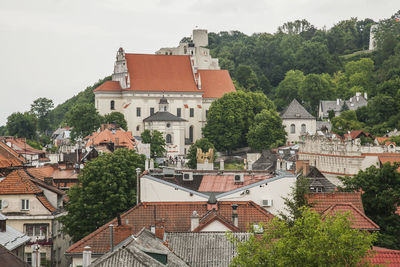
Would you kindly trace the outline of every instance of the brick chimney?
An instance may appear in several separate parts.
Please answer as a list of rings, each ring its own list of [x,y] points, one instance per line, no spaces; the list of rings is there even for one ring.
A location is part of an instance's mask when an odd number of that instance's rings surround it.
[[[163,219],[161,220],[156,221],[155,226],[155,236],[160,239],[162,240],[164,239],[165,225],[165,220]]]
[[[307,175],[309,173],[310,169],[310,167],[309,160],[297,160],[296,163],[296,173],[300,173],[298,172],[302,171],[303,175]]]

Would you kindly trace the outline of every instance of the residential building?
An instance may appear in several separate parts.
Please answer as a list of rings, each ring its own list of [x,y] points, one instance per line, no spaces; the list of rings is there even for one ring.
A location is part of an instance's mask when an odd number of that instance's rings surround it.
[[[135,149],[135,139],[130,131],[125,131],[124,129],[117,127],[113,124],[102,124],[99,130],[84,138],[86,150],[90,150],[91,146],[102,151],[102,149],[98,147],[105,147],[105,149],[112,152],[118,148],[127,148],[131,150]]]
[[[65,193],[52,185],[45,179],[43,180],[36,178],[23,169],[19,169],[12,172],[0,181],[0,191],[1,211],[8,219],[7,223],[13,228],[28,235],[31,239],[26,245],[24,249],[25,251],[24,260],[31,264],[32,258],[32,244],[40,244],[40,257],[42,263],[51,262],[53,266],[67,266],[66,258],[60,253],[58,258],[52,253],[63,246],[65,247],[69,240],[68,236],[59,236],[56,229],[54,228],[55,220],[58,216],[65,215],[63,212],[63,201]]]
[[[46,163],[50,161],[45,155],[45,151],[39,150],[32,147],[28,144],[27,143],[26,138],[17,138],[9,136],[1,137],[0,138],[0,142],[4,142],[4,143],[15,151],[18,155],[22,156],[26,160],[25,165],[30,166],[42,166]]]
[[[23,267],[30,267],[31,265],[21,259],[16,255],[3,246],[1,244],[0,246],[0,260],[1,266]]]
[[[274,216],[270,213],[251,201],[222,201],[218,202],[215,200],[192,202],[143,202],[124,213],[120,217],[114,219],[74,244],[68,249],[66,254],[72,257],[72,267],[82,265],[83,250],[89,245],[92,253],[92,262],[111,250],[110,237],[111,230],[114,232],[113,244],[115,247],[131,235],[136,233],[145,228],[152,230],[157,236],[157,231],[161,230],[168,233],[173,232],[224,232],[228,231],[237,232],[245,232],[253,225],[270,221]]]
[[[9,174],[13,170],[18,168],[22,168],[26,162],[25,158],[20,155],[14,150],[10,147],[5,144],[4,142],[0,141],[0,177],[4,177]]]
[[[287,134],[287,139],[288,143],[293,144],[299,141],[299,137],[303,134],[307,133],[314,134],[316,131],[316,121],[315,117],[308,112],[296,99],[294,99],[285,110],[281,114],[281,118]]]
[[[355,96],[349,98],[349,100],[335,99],[337,100],[321,100],[319,106],[318,117],[321,119],[328,119],[329,117],[329,111],[333,111],[336,117],[340,115],[342,111],[347,110],[356,110],[361,107],[366,106],[368,103],[367,92],[366,94],[365,92],[363,96],[360,92],[357,92]]]
[[[196,59],[196,51],[185,55],[171,55],[159,54],[155,55],[143,54],[128,54],[121,47],[118,51],[111,81],[107,81],[94,90],[95,98],[95,105],[98,111],[102,115],[117,111],[123,113],[128,124],[128,129],[137,137],[154,121],[143,121],[154,114],[160,104],[160,99],[164,98],[168,99],[170,113],[184,120],[184,147],[188,148],[190,144],[203,136],[201,130],[205,123],[208,110],[215,99],[222,97],[225,93],[234,92],[235,88],[227,70],[221,70],[207,65],[203,59]],[[178,146],[178,142],[182,140],[181,136],[176,137],[172,135],[176,132],[180,134],[180,129],[171,133],[161,132],[166,140],[167,134],[171,135],[172,146]],[[157,121],[156,124],[165,124],[169,121]],[[172,157],[182,152],[178,151]],[[199,52],[204,50],[199,48]],[[199,41],[202,46],[204,43]]]
[[[7,217],[0,213],[0,245],[4,247],[13,253],[22,260],[24,260],[24,252],[25,244],[29,242],[32,239],[23,233],[18,231],[12,227],[8,225],[7,224]],[[1,202],[0,205],[2,204]]]
[[[339,185],[340,183],[336,176],[355,175],[361,170],[364,170],[373,165],[379,168],[379,157],[393,157],[400,156],[400,149],[393,143],[381,145],[366,144],[362,145],[359,136],[365,136],[358,131],[352,131],[346,138],[342,138],[334,134],[327,133],[327,134],[306,135],[302,136],[299,146],[298,160],[308,160],[310,165],[315,167],[327,178],[335,185]]]

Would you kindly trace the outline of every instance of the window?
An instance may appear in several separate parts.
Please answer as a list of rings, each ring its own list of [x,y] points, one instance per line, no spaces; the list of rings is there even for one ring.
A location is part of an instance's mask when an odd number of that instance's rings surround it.
[[[291,124],[290,127],[290,133],[293,134],[295,133],[295,124]]]
[[[116,101],[112,100],[110,102],[110,109],[113,110],[115,109],[115,102]]]
[[[304,133],[306,132],[306,126],[307,125],[303,124],[301,126],[301,132]]]
[[[46,266],[46,253],[40,253],[40,265],[42,266]]]
[[[0,198],[0,211],[2,208],[2,200]]]
[[[32,263],[32,253],[25,253],[25,261],[29,264],[31,265]]]
[[[172,138],[170,134],[167,134],[166,137],[166,142],[167,144],[171,144],[172,142]]]
[[[28,236],[36,236],[40,238],[38,239],[45,239],[47,236],[48,225],[46,224],[26,224],[25,227],[25,234]]]
[[[193,142],[193,128],[195,127],[191,126],[189,128],[189,139],[192,144]]]
[[[140,131],[140,125],[137,125],[136,130],[136,131]]]
[[[25,199],[22,199],[21,202],[21,210],[29,210],[29,200]]]
[[[177,117],[181,117],[181,108],[177,108]]]
[[[141,108],[139,107],[136,108],[137,117],[141,117]]]
[[[154,107],[151,107],[150,110],[150,115],[153,115],[154,113]]]
[[[206,110],[206,118],[208,118],[208,112],[210,111]]]
[[[194,117],[194,108],[190,108],[190,117]]]
[[[169,124],[168,122],[166,125],[167,128],[170,128],[171,126],[170,122]]]

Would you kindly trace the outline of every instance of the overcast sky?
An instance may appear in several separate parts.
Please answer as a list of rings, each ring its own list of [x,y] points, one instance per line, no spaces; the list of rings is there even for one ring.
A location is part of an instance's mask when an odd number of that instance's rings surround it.
[[[4,125],[8,116],[13,112],[29,110],[31,102],[40,97],[46,97],[52,99],[56,105],[61,103],[102,78],[112,73],[114,60],[117,49],[121,46],[129,53],[153,53],[161,47],[177,46],[182,37],[190,36],[193,28],[197,26],[212,32],[238,30],[248,34],[256,32],[265,32],[274,33],[279,26],[288,21],[299,19],[306,19],[319,28],[325,26],[329,28],[341,20],[357,17],[358,19],[371,18],[377,21],[391,16],[400,9],[399,0],[246,0],[149,0],[143,1],[121,0],[0,0],[0,100],[0,125]]]

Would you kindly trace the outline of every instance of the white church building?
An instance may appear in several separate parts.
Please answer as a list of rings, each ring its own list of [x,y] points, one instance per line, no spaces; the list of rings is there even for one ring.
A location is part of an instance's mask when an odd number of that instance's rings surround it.
[[[202,137],[202,128],[205,124],[208,111],[212,102],[226,93],[236,91],[228,71],[219,69],[218,60],[210,57],[209,49],[203,47],[208,45],[208,35],[206,30],[195,29],[191,41],[182,43],[177,48],[162,48],[154,54],[137,54],[125,53],[123,48],[118,49],[111,82],[107,81],[94,90],[95,98],[95,105],[99,113],[103,115],[116,111],[123,113],[128,124],[128,128],[135,136],[139,136],[145,129],[158,130],[162,132],[167,142],[167,154],[173,156],[185,154],[190,144]]]

